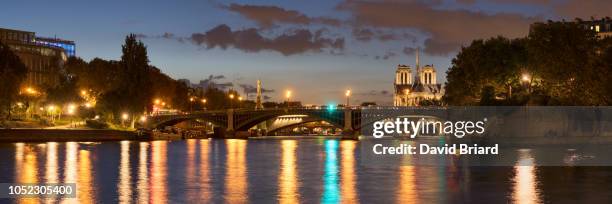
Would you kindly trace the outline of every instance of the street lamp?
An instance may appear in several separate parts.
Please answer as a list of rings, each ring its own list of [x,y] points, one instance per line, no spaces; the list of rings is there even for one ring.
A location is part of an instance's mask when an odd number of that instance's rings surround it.
[[[76,127],[76,125],[74,125],[73,118],[74,120],[73,116],[74,118],[75,110],[76,106],[72,104],[70,105],[69,106],[67,112],[70,117],[70,126],[72,126]]]
[[[195,99],[196,98],[192,97],[188,100],[190,101],[190,112],[194,111],[192,109],[193,103]]]
[[[49,105],[47,109],[48,109],[48,111],[51,115],[51,119],[53,122],[54,118],[54,114],[55,106],[53,105]]]
[[[350,102],[351,91],[349,88],[348,91],[347,89],[345,93],[346,99],[346,107],[348,108],[350,105],[349,101]]]
[[[235,97],[233,93],[231,94],[229,94],[230,102],[230,108],[233,108],[233,101],[234,97]]]
[[[122,117],[122,126],[125,127],[125,119],[126,121],[129,117],[130,116],[126,113],[123,113],[121,119]]]
[[[521,80],[526,83],[530,81],[531,79],[530,75],[526,73],[524,73],[523,75],[522,73]]]
[[[531,92],[531,81],[532,77],[527,73],[523,73],[521,76],[521,80],[527,87],[527,91],[529,95]]]
[[[291,106],[290,105],[290,100],[292,93],[290,90],[287,90],[285,95],[286,97],[287,107]]]

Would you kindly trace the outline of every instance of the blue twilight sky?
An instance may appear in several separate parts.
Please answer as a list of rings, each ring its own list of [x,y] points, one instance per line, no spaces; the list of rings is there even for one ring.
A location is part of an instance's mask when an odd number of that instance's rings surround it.
[[[606,0],[437,0],[428,1],[410,0],[405,1],[389,0],[358,1],[346,0],[290,1],[213,1],[109,0],[101,1],[53,0],[5,1],[0,11],[0,27],[37,32],[37,36],[56,37],[76,41],[77,55],[87,61],[97,57],[107,59],[119,59],[124,38],[128,33],[136,33],[148,47],[150,62],[175,79],[186,78],[195,83],[212,75],[220,76],[216,83],[231,83],[241,92],[244,86],[254,86],[257,79],[261,79],[265,88],[275,90],[266,94],[272,100],[282,100],[285,90],[293,90],[293,100],[300,100],[307,104],[318,104],[344,101],[343,92],[347,89],[353,90],[352,104],[369,100],[389,105],[396,64],[414,65],[415,48],[421,48],[421,64],[434,64],[438,71],[438,81],[445,82],[445,73],[458,49],[472,40],[500,35],[518,37],[526,35],[530,23],[547,19],[567,19],[609,16],[612,3]]]

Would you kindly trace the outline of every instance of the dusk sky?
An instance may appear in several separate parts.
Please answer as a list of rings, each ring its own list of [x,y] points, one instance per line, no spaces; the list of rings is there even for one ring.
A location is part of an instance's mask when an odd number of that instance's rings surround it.
[[[40,0],[36,1],[3,1],[0,16],[0,27],[37,32],[37,36],[55,37],[76,41],[78,56],[88,61],[95,57],[118,60],[121,54],[121,44],[128,33],[136,33],[148,47],[150,62],[175,79],[186,78],[195,83],[212,75],[220,76],[216,83],[231,82],[238,91],[242,91],[241,85],[255,85],[256,79],[261,79],[265,88],[275,91],[264,94],[275,100],[282,100],[285,90],[291,89],[294,94],[293,100],[301,100],[304,104],[343,103],[344,90],[351,89],[355,93],[351,103],[373,101],[387,105],[391,103],[394,74],[397,64],[414,65],[414,54],[417,47],[421,48],[421,64],[433,64],[438,70],[438,81],[445,82],[445,73],[458,50],[474,39],[503,35],[509,37],[521,37],[527,34],[530,23],[549,19],[554,20],[611,16],[612,0],[506,0],[358,1],[325,0],[317,1],[163,1],[155,0],[55,1]]]

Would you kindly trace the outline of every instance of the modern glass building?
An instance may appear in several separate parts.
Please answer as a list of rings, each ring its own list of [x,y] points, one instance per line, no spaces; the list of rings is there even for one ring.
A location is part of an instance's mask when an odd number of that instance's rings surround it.
[[[28,69],[28,77],[22,86],[43,88],[56,86],[59,82],[60,71],[68,56],[73,56],[75,53],[75,42],[56,39],[50,40],[46,40],[46,38],[40,38],[44,40],[39,41],[34,32],[16,30],[0,28],[0,42],[10,47],[26,66]]]
[[[75,43],[72,41],[65,40],[54,38],[53,38],[36,37],[35,40],[36,44],[39,44],[44,46],[48,46],[61,48],[65,51],[66,55],[70,57],[75,56],[76,52]]]

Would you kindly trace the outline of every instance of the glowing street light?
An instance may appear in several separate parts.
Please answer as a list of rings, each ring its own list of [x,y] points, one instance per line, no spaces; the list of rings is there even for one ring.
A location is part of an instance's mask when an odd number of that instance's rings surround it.
[[[123,113],[121,119],[122,117],[122,126],[126,127],[125,126],[125,119],[126,121],[129,117],[130,116],[126,113]]]
[[[243,99],[242,95],[241,97],[240,95],[238,98],[239,101],[242,101]]]
[[[530,81],[531,79],[530,75],[526,73],[524,73],[523,75],[522,73],[521,80],[526,83]]]
[[[154,102],[155,105],[157,105],[161,104],[161,100],[159,99],[155,99]]]
[[[285,95],[288,101],[289,101],[290,98],[292,94],[292,91],[288,90],[286,91],[286,95]]]
[[[192,102],[196,99],[193,97],[192,96],[189,100],[191,101],[189,102]]]
[[[351,92],[350,88],[348,91],[347,89],[345,93],[346,99],[346,103],[347,109],[350,105],[349,100],[350,100]]]
[[[235,95],[234,97],[234,94],[229,94],[229,98],[232,99],[234,99]]]
[[[141,115],[140,120],[142,123],[146,122],[146,117],[145,116],[142,116]]]
[[[204,105],[207,101],[206,99],[202,99],[201,101]]]

